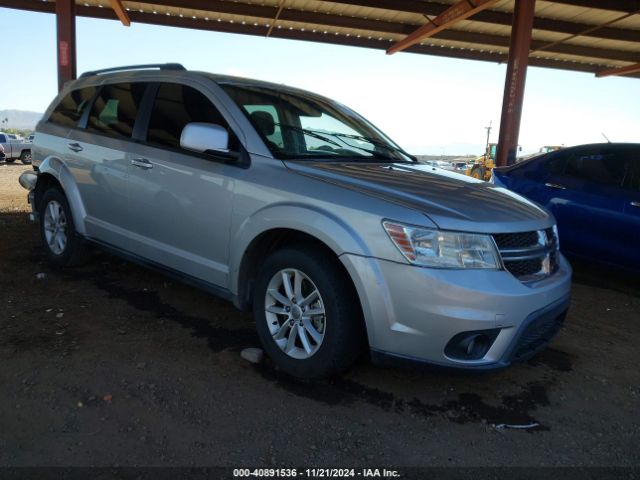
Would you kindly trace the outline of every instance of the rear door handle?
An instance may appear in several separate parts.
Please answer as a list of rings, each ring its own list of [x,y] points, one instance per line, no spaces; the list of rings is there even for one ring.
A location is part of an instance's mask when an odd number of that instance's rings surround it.
[[[630,204],[631,206],[640,208],[640,202],[634,201],[630,202]]]
[[[75,152],[79,152],[83,150],[83,148],[80,144],[76,143],[69,143],[68,146],[69,149]]]
[[[545,183],[545,186],[556,189],[564,190],[567,188],[559,184],[549,183]]]
[[[142,158],[136,158],[131,160],[131,164],[140,168],[146,169],[150,169],[153,168],[153,164],[146,159]]]

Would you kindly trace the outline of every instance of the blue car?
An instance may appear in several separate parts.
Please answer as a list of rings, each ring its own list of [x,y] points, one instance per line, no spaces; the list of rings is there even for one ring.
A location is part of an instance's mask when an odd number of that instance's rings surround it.
[[[520,194],[550,210],[557,219],[561,249],[566,255],[598,263],[616,266],[627,270],[640,271],[640,144],[607,143],[583,145],[567,148],[538,156],[509,167],[497,168],[493,171],[492,182]]]

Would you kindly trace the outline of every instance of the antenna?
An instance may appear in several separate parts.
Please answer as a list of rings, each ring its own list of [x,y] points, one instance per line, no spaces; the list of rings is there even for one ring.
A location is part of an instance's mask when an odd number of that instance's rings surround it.
[[[611,142],[607,136],[606,137],[605,133],[601,133],[601,134],[607,141],[607,143],[611,143]]]

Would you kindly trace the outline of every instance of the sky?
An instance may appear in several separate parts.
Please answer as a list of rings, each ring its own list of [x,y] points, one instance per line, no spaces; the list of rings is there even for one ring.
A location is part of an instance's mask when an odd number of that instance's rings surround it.
[[[363,115],[411,153],[443,155],[482,154],[486,139],[486,128],[492,121],[491,141],[497,142],[506,66],[492,63],[401,53],[390,56],[379,50],[137,24],[127,28],[115,21],[77,17],[78,72],[120,65],[179,62],[189,69],[236,75],[281,83],[310,90],[340,101]],[[603,133],[612,141],[640,142],[640,80],[620,77],[595,78],[593,74],[529,67],[520,133],[522,154],[536,152],[544,145],[572,145],[604,141]],[[0,109],[16,109],[43,112],[57,93],[55,15],[0,8],[3,50],[6,54],[0,79]]]

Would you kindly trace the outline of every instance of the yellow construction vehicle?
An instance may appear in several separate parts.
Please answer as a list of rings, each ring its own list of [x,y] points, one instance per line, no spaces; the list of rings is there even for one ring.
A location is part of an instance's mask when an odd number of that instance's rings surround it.
[[[559,150],[565,147],[563,146],[559,146],[556,145],[552,146],[544,146],[540,149],[540,153],[547,153]]]
[[[474,178],[487,181],[491,179],[491,171],[497,165],[495,164],[496,158],[496,153],[497,143],[487,143],[486,150],[484,154],[474,160],[474,162],[472,166],[466,170],[465,174]]]

